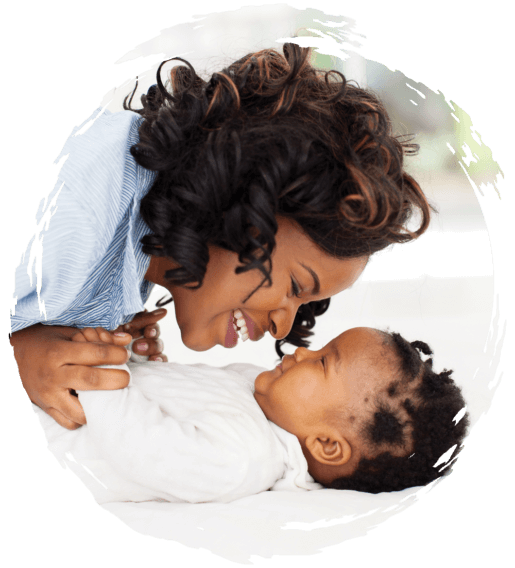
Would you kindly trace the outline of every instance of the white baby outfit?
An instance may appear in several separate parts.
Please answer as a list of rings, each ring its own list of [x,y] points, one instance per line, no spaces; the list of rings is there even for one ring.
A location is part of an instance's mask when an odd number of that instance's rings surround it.
[[[93,493],[98,502],[164,500],[174,502],[226,502],[267,490],[309,490],[321,488],[307,471],[307,464],[297,438],[267,420],[253,396],[255,377],[264,369],[241,363],[219,368],[202,364],[184,365],[175,363],[148,362],[129,364],[131,383],[126,389],[111,391],[79,391],[79,398],[87,418],[87,425],[73,431],[66,430],[36,406],[51,449],[58,458],[78,474]]]

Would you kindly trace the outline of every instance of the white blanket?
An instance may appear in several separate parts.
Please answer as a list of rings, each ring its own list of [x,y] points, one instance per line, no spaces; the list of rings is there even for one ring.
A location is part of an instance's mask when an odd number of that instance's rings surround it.
[[[87,416],[87,425],[74,431],[65,430],[38,408],[51,451],[81,477],[99,502],[163,500],[174,502],[227,502],[269,489],[292,490],[308,490],[321,488],[307,472],[307,465],[297,438],[268,421],[253,397],[254,381],[261,369],[252,365],[235,364],[222,368],[172,363],[147,362],[138,364],[130,363],[131,381],[128,388],[115,391],[85,391],[78,394]]]

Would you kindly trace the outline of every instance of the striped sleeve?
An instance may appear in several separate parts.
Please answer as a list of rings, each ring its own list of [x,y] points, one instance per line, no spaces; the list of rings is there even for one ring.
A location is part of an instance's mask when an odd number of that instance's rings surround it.
[[[105,282],[105,276],[114,271],[116,262],[123,263],[116,255],[113,244],[122,224],[127,220],[128,211],[138,192],[135,164],[129,150],[131,144],[137,140],[137,129],[140,118],[137,114],[129,112],[112,113],[96,111],[86,123],[75,130],[66,143],[60,157],[65,160],[53,194],[58,194],[49,220],[32,240],[15,275],[15,292],[16,304],[11,319],[11,328],[13,332],[39,322],[67,325],[67,308],[71,306],[75,309],[70,325],[81,325],[81,307],[76,305],[78,297],[90,314],[95,312],[95,295],[106,304],[100,309],[107,310],[106,298],[110,291]],[[106,286],[102,297],[100,293],[100,283]],[[153,179],[149,175],[148,184]]]

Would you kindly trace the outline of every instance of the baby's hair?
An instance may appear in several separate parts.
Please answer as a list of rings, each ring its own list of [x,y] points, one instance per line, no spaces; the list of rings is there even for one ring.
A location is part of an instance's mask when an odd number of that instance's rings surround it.
[[[310,50],[286,42],[282,54],[272,48],[248,54],[204,81],[186,60],[173,58],[183,63],[170,72],[170,91],[162,83],[159,66],[156,85],[140,98],[143,108],[136,110],[144,119],[139,128],[139,142],[130,148],[137,163],[158,173],[156,181],[141,202],[141,215],[153,233],[142,238],[144,253],[172,258],[181,266],[166,272],[165,278],[179,286],[201,287],[209,258],[208,245],[215,245],[238,254],[237,274],[257,268],[264,276],[260,285],[271,285],[271,256],[275,246],[278,215],[296,222],[303,232],[327,254],[340,259],[368,256],[394,243],[409,242],[428,228],[431,208],[417,182],[403,170],[404,154],[414,154],[419,146],[393,134],[387,111],[374,94],[349,83],[340,72],[317,70],[309,64]],[[300,306],[288,337],[276,342],[276,352],[282,357],[281,345],[287,342],[297,346],[308,346],[316,316],[323,314],[330,304],[328,299]],[[407,222],[417,209],[421,219],[417,229],[407,230]],[[131,110],[132,96],[125,99],[124,108]]]
[[[419,353],[432,356],[432,351],[426,343],[419,341],[409,342],[397,333],[392,333],[385,336],[399,359],[400,377],[392,380],[386,391],[387,399],[381,398],[376,402],[372,417],[362,429],[366,444],[377,449],[390,445],[393,451],[382,451],[374,459],[362,458],[352,475],[334,480],[328,487],[376,493],[402,490],[409,487],[425,485],[450,472],[452,463],[456,460],[469,427],[469,418],[466,412],[458,421],[457,416],[466,406],[460,389],[451,378],[452,371],[444,370],[438,374],[433,371],[431,358],[423,361]],[[400,405],[409,417],[407,422],[402,421],[394,409]],[[447,464],[434,467],[440,457],[451,449],[451,454],[447,456]],[[399,447],[404,448],[409,445],[411,449],[402,456],[394,455]],[[403,386],[413,386],[409,395],[402,394]]]

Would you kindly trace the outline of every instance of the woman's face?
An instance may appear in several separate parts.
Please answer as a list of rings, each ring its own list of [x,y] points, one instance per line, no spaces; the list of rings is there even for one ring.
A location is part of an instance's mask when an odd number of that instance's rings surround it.
[[[210,257],[202,287],[196,290],[172,285],[164,280],[164,272],[175,265],[168,259],[154,257],[145,278],[167,288],[173,294],[175,311],[183,342],[189,349],[203,352],[218,344],[228,348],[236,347],[242,341],[234,330],[235,317],[234,312],[241,312],[239,328],[245,323],[250,341],[260,340],[267,331],[276,339],[283,339],[290,332],[297,311],[301,305],[316,300],[326,299],[350,287],[362,273],[369,257],[340,260],[323,253],[292,221],[285,218],[278,218],[278,231],[276,235],[276,246],[272,255],[272,286],[263,286],[251,295],[264,278],[259,270],[251,270],[238,275],[234,271],[239,264],[237,254],[214,246],[209,247]]]

